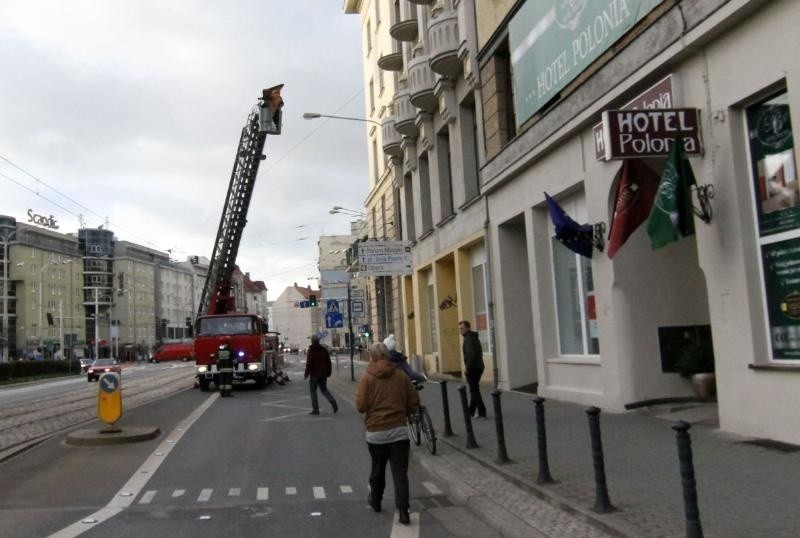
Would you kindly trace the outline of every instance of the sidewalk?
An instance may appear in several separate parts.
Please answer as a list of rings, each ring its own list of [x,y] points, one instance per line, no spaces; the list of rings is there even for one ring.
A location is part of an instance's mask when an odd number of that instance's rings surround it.
[[[766,448],[745,442],[753,440],[718,431],[715,405],[689,404],[656,407],[619,414],[600,413],[606,479],[610,500],[616,511],[609,514],[594,513],[595,486],[587,417],[584,406],[552,400],[545,401],[549,470],[556,484],[537,486],[538,462],[533,395],[512,391],[501,394],[505,441],[510,463],[497,465],[497,434],[490,386],[484,386],[482,391],[490,419],[471,421],[479,449],[467,449],[464,418],[457,388],[464,383],[448,378],[447,390],[453,436],[445,439],[441,386],[434,381],[427,384],[422,397],[432,416],[439,440],[530,492],[612,534],[639,538],[685,536],[684,508],[675,434],[670,425],[680,419],[692,423],[690,431],[701,524],[705,537],[795,537],[800,531],[800,514],[795,505],[800,493],[800,448],[789,445]],[[349,356],[344,359],[340,356],[338,373],[334,365],[334,376],[344,385],[350,384]],[[355,379],[359,377],[366,364],[356,360]]]

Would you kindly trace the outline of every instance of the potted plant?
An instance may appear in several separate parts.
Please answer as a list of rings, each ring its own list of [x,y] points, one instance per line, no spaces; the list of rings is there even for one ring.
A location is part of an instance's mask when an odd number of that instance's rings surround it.
[[[710,330],[701,330],[695,329],[694,333],[686,342],[677,359],[676,366],[680,375],[691,380],[697,396],[706,399],[714,397],[716,393],[715,372],[714,353]]]

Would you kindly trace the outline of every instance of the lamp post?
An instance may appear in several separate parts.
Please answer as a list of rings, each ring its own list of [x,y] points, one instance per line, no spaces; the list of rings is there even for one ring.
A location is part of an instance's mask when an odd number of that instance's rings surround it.
[[[99,358],[99,301],[101,297],[99,293],[99,288],[94,288],[94,331],[95,335],[94,342],[94,358],[95,360]],[[109,294],[103,294],[102,297],[110,300]]]
[[[2,335],[2,354],[0,357],[0,362],[8,362],[9,358],[9,345],[10,341],[9,334],[9,320],[8,303],[10,295],[8,289],[8,281],[9,277],[8,270],[9,245],[15,237],[16,229],[15,227],[7,226],[0,227],[0,240],[3,246],[3,284],[2,288],[3,292],[2,298],[3,304]]]
[[[354,217],[361,218],[365,218],[367,213],[360,211],[346,208],[339,206],[334,206],[329,210],[329,214],[341,214]]]
[[[320,118],[328,118],[345,120],[352,121],[371,123],[380,126],[381,124],[376,121],[364,118],[349,117],[345,116],[329,115],[312,112],[303,112],[303,118],[309,120]]]

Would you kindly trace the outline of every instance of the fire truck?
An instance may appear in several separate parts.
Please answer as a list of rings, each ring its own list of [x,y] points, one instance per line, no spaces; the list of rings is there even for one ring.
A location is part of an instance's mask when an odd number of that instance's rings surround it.
[[[235,263],[260,162],[266,158],[263,151],[267,135],[280,135],[282,123],[282,84],[263,90],[257,104],[253,106],[242,130],[222,214],[194,327],[194,350],[199,388],[207,392],[211,383],[219,386],[217,351],[223,342],[228,342],[234,361],[234,382],[253,381],[261,389],[275,378],[281,357],[274,351],[278,349],[278,334],[269,331],[265,320],[254,314],[237,312],[232,286]]]

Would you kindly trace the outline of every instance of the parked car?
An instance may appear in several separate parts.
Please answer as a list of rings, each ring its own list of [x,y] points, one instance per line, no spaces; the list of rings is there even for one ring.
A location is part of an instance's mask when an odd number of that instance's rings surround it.
[[[194,361],[194,347],[193,343],[168,343],[160,346],[154,351],[150,358],[151,362],[156,363],[174,360],[181,360],[185,362],[190,361]]]
[[[104,373],[111,372],[121,373],[121,367],[119,362],[113,358],[104,358],[100,359],[97,359],[91,364],[87,370],[87,382],[97,381]]]

